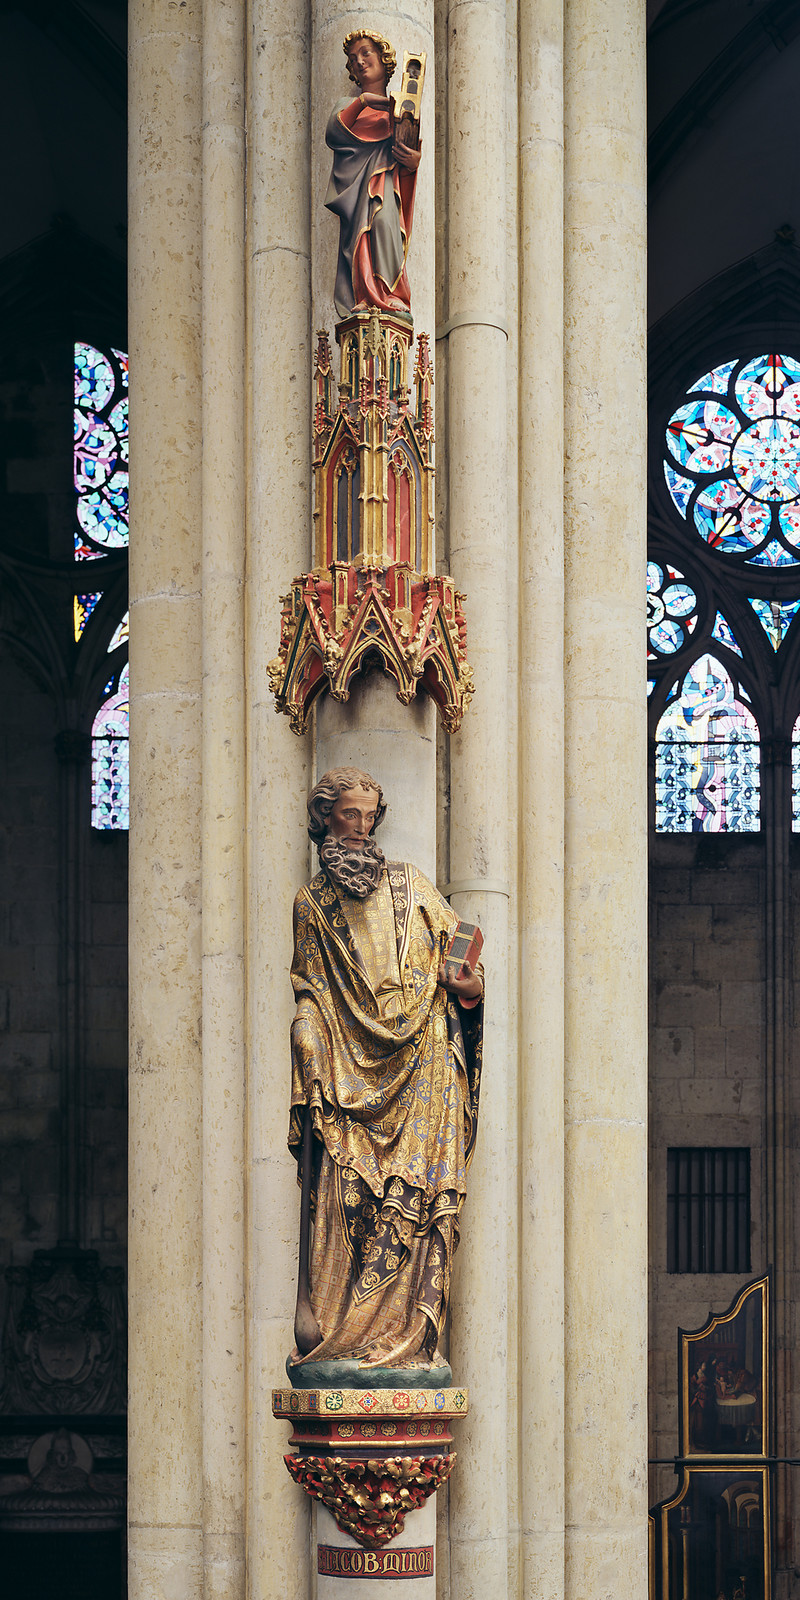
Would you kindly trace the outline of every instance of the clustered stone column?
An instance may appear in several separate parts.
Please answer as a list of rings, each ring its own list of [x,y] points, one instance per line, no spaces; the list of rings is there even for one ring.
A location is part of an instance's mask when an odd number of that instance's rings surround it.
[[[129,1310],[130,1314],[129,1533],[130,1595],[200,1594],[202,1586],[202,1417],[200,1395],[203,1340],[202,1252],[201,851],[202,673],[201,632],[201,236],[202,8],[198,0],[174,9],[140,0],[131,7],[130,283],[131,443],[131,817],[130,840],[131,949]]]
[[[432,874],[437,842],[434,708],[395,701],[394,684],[375,674],[354,679],[350,702],[319,701],[314,732],[299,738],[275,712],[265,665],[275,653],[281,593],[311,562],[311,442],[309,432],[313,334],[330,323],[336,225],[324,212],[324,121],[341,90],[343,34],[359,24],[428,53],[423,154],[410,266],[417,329],[434,334],[434,243],[437,240],[440,549],[468,602],[469,654],[477,690],[441,766],[450,772],[447,884],[440,885],[486,936],[487,1064],[478,1144],[456,1269],[450,1358],[459,1382],[470,1385],[438,1567],[438,1600],[638,1600],[645,1591],[644,22],[632,0],[521,0],[518,36],[500,0],[417,0],[364,13],[339,0],[131,0],[131,1600],[309,1600],[309,1500],[289,1477],[270,1400],[292,1341],[298,1212],[295,1172],[286,1150],[292,896],[310,870],[303,802],[314,777],[327,766],[354,762],[376,773],[393,804],[383,846]]]
[[[646,1568],[646,1093],[646,759],[644,590],[646,517],[644,15],[637,5],[570,0],[565,9],[565,829],[565,1285],[566,1594],[642,1594]]]
[[[304,801],[312,782],[310,739],[296,737],[275,713],[265,666],[274,653],[281,595],[293,575],[308,566],[312,520],[309,409],[312,339],[310,288],[310,55],[307,0],[253,0],[248,17],[247,316],[246,392],[248,396],[246,646],[247,759],[243,775],[247,794],[247,1047],[246,1186],[247,1241],[248,1449],[241,1473],[247,1485],[246,1550],[250,1600],[305,1600],[309,1592],[309,1516],[307,1500],[288,1478],[277,1443],[270,1391],[291,1347],[297,1264],[298,1208],[296,1173],[286,1150],[289,1029],[294,1006],[288,975],[292,957],[291,909],[294,893],[310,872]]]
[[[454,1277],[451,1362],[470,1390],[471,1410],[460,1433],[461,1457],[451,1488],[451,1592],[466,1600],[505,1591],[509,1571],[511,1510],[508,1479],[513,1381],[509,1365],[516,1228],[516,1197],[513,1192],[515,1061],[509,1038],[509,1001],[513,977],[507,957],[512,849],[514,714],[510,673],[511,558],[507,436],[509,418],[506,265],[508,221],[506,15],[500,0],[450,7],[447,19],[448,107],[447,260],[447,378],[445,452],[449,565],[458,586],[467,594],[470,658],[476,681],[475,698],[459,735],[450,742],[450,902],[461,917],[481,923],[486,942],[485,1074],[480,1131],[463,1223],[470,1246],[457,1261]]]

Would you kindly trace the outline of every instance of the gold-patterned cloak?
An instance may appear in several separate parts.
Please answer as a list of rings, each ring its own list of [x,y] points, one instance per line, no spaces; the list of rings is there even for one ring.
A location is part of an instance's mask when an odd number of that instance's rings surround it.
[[[413,864],[388,863],[380,887],[363,901],[335,889],[323,871],[295,899],[292,980],[299,1005],[292,1028],[292,1099],[289,1144],[299,1161],[305,1106],[310,1106],[315,1137],[312,1206],[315,1222],[311,1262],[311,1302],[324,1339],[306,1360],[359,1358],[364,1366],[399,1366],[431,1362],[446,1313],[452,1259],[477,1125],[483,1006],[466,1010],[438,984],[439,964],[457,918],[432,884]]]

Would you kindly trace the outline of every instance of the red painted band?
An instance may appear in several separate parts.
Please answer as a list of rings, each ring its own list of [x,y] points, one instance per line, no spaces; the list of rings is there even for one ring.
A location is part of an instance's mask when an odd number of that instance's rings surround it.
[[[356,1578],[410,1579],[434,1576],[434,1553],[433,1546],[397,1549],[372,1550],[344,1548],[321,1544],[318,1548],[318,1574]]]

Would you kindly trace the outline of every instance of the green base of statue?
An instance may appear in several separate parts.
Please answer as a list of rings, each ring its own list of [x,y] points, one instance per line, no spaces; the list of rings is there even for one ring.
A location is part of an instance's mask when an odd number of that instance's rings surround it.
[[[452,1372],[450,1366],[440,1358],[439,1362],[430,1366],[398,1367],[363,1367],[357,1359],[318,1361],[307,1360],[299,1364],[293,1364],[291,1356],[286,1360],[286,1371],[293,1389],[425,1389],[442,1390],[452,1386]]]

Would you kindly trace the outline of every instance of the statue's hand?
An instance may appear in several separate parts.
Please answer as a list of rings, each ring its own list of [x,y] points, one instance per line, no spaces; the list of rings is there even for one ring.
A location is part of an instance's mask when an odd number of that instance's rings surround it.
[[[479,975],[475,973],[469,962],[465,961],[458,971],[452,962],[445,967],[444,961],[440,964],[438,980],[439,984],[458,999],[473,1002],[481,998],[483,991],[483,984]]]
[[[421,156],[421,149],[412,149],[395,138],[392,148],[393,157],[397,164],[412,173],[418,168]]]

